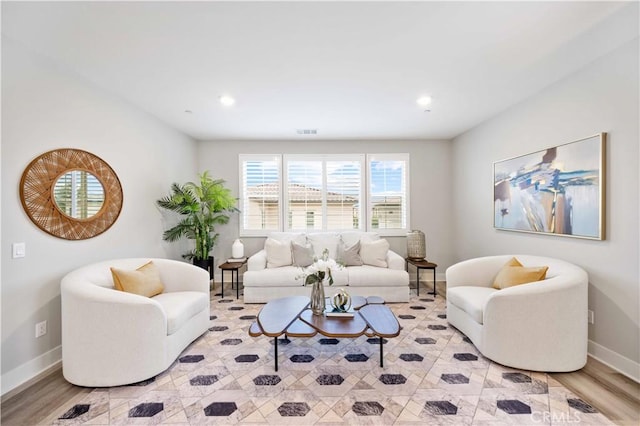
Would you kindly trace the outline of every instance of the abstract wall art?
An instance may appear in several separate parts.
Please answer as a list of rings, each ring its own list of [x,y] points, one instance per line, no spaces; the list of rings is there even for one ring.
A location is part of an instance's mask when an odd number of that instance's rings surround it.
[[[599,240],[605,239],[604,221],[605,191],[605,153],[606,133],[601,133],[596,135],[536,152],[500,161],[494,162],[494,228],[503,230],[549,234]]]

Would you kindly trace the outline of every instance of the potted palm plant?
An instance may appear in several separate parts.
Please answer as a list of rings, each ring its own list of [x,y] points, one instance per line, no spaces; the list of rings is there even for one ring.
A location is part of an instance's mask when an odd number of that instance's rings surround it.
[[[236,207],[237,199],[232,196],[230,190],[224,186],[225,181],[220,179],[212,179],[207,171],[199,175],[199,183],[189,182],[182,185],[175,183],[171,184],[171,193],[156,202],[159,207],[175,212],[183,216],[177,224],[164,232],[163,239],[172,243],[183,237],[195,241],[195,248],[182,256],[186,259],[192,259],[194,264],[208,270],[213,274],[213,259],[208,255],[214,246],[219,234],[214,231],[216,226],[228,223],[230,218],[229,214],[238,211]]]

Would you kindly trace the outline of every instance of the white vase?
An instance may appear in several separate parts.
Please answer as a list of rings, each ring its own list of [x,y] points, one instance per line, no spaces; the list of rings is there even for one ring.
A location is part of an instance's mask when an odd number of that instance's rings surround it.
[[[236,239],[232,245],[232,258],[239,259],[237,258],[242,258],[244,255],[244,246],[241,240],[240,239]]]

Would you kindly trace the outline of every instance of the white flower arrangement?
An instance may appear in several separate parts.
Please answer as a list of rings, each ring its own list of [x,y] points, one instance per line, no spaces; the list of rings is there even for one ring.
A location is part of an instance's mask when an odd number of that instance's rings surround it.
[[[328,276],[329,285],[333,284],[333,280],[332,271],[343,268],[333,259],[329,258],[329,250],[325,248],[320,258],[315,258],[314,263],[303,269],[303,274],[295,278],[303,278],[303,285],[312,284],[316,282],[321,282]]]

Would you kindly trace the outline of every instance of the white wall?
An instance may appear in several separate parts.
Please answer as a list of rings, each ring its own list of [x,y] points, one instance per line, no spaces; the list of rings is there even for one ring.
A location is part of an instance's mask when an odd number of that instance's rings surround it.
[[[589,65],[579,72],[553,85],[537,95],[453,140],[453,234],[456,260],[501,253],[525,253],[558,257],[579,265],[589,272],[589,308],[595,311],[595,324],[589,327],[590,353],[637,377],[640,358],[639,300],[639,152],[639,73],[638,38]],[[494,161],[573,141],[600,132],[608,132],[606,175],[606,241],[594,241],[552,236],[525,234],[493,230],[493,186],[492,165]]]
[[[116,257],[153,256],[179,258],[172,247],[162,241],[162,215],[155,206],[155,200],[168,193],[170,182],[190,180],[195,177],[196,161],[196,142],[166,126],[147,114],[58,68],[45,59],[26,51],[12,41],[2,37],[2,157],[1,161],[2,195],[1,295],[2,299],[2,394],[60,358],[60,278],[72,269],[92,262]],[[19,180],[24,169],[33,158],[49,150],[64,147],[84,149],[102,158],[116,171],[122,184],[124,196],[123,210],[117,222],[102,235],[83,241],[68,241],[49,236],[34,225],[23,211],[19,197]],[[26,258],[11,259],[11,242],[26,242]],[[38,339],[33,338],[35,323],[48,320],[48,334]]]
[[[222,141],[201,141],[198,147],[199,171],[209,170],[214,177],[225,179],[228,186],[236,196],[239,196],[239,164],[238,155],[243,154],[366,153],[410,153],[410,214],[411,228],[421,230],[426,234],[428,259],[438,264],[438,275],[443,279],[445,269],[452,263],[452,241],[450,237],[451,195],[450,186],[451,154],[450,143],[446,141],[322,141],[318,140],[290,141]],[[220,235],[214,254],[217,263],[231,256],[231,246],[239,233],[238,215],[234,215],[230,223],[219,229]],[[243,238],[246,253],[252,254],[263,248],[264,238]],[[406,252],[406,237],[387,237],[393,250],[404,256]]]

